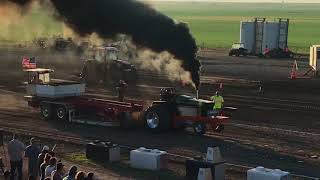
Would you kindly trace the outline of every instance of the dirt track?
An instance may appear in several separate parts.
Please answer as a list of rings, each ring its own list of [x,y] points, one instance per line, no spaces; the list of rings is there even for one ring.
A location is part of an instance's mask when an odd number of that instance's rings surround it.
[[[284,169],[296,173],[319,177],[320,159],[310,157],[319,154],[320,150],[318,144],[320,137],[316,135],[312,136],[288,131],[280,131],[284,129],[319,133],[318,112],[301,112],[277,110],[259,105],[249,106],[244,103],[234,117],[233,124],[226,127],[226,131],[222,134],[209,133],[204,137],[195,136],[190,132],[169,132],[165,134],[150,134],[140,130],[125,131],[115,128],[106,128],[88,127],[81,125],[69,125],[44,122],[39,119],[33,113],[31,118],[12,117],[0,114],[1,125],[14,126],[30,129],[40,128],[44,130],[60,133],[69,133],[90,138],[99,137],[122,144],[137,146],[145,146],[168,150],[172,152],[178,152],[184,155],[192,155],[205,152],[206,147],[212,145],[220,146],[222,153],[228,162],[255,166],[262,165],[267,167]],[[287,82],[287,78],[292,61],[288,60],[264,60],[253,58],[240,58],[228,57],[218,52],[217,55],[212,55],[203,61],[205,76],[226,77],[234,79],[240,79],[270,82],[274,80],[282,80]],[[24,114],[26,105],[23,101],[23,75],[20,70],[21,57],[27,53],[21,50],[17,51],[1,51],[0,56],[3,61],[10,61],[10,64],[4,64],[0,66],[0,89],[0,104],[1,110],[10,110],[15,113]],[[57,78],[73,75],[81,66],[73,55],[68,59],[63,55],[56,55],[52,58],[41,51],[38,55],[43,63],[56,68]],[[302,101],[309,101],[315,95],[309,93],[309,89],[301,86],[292,94],[288,93],[288,89],[279,90],[273,87],[261,97],[288,99],[298,99]],[[225,87],[225,95],[231,94],[250,95],[258,96],[255,89],[248,83],[239,88],[235,87],[239,81],[234,81]],[[149,92],[150,97],[144,98],[150,100],[156,98],[155,91],[147,86],[143,86],[140,91]],[[91,93],[110,95],[110,91],[102,88],[90,88]],[[215,85],[204,86],[206,94],[215,90]],[[317,80],[307,81],[306,85],[310,84],[318,89]],[[66,71],[65,65],[71,66],[72,71]],[[250,124],[254,126],[236,126],[236,124]],[[137,93],[134,93],[134,98],[139,98]],[[302,66],[306,66],[306,62],[301,62]]]

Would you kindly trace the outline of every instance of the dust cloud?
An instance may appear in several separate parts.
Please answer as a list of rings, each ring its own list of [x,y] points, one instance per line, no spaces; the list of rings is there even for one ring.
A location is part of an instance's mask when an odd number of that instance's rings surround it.
[[[53,12],[48,9],[43,7],[38,1],[33,1],[29,6],[27,10],[20,7],[13,3],[9,2],[1,2],[0,11],[0,40],[3,42],[22,42],[31,41],[36,38],[42,37],[46,37],[54,35],[61,32],[62,27],[62,23],[57,21],[52,15]]]
[[[157,53],[150,50],[138,50],[136,60],[138,63],[141,69],[144,69],[154,71],[160,73],[165,73],[169,79],[169,80],[174,81],[178,81],[184,84],[189,84],[195,87],[195,86],[192,81],[190,72],[187,71],[182,68],[182,64],[180,60],[176,59],[175,59],[173,55],[166,51],[161,53]]]

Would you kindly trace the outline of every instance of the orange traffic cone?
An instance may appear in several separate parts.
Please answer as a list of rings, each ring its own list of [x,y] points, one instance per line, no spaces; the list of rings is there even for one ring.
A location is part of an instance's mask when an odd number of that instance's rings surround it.
[[[297,78],[296,73],[296,71],[294,70],[292,71],[291,71],[290,75],[290,79],[294,80],[295,79]]]

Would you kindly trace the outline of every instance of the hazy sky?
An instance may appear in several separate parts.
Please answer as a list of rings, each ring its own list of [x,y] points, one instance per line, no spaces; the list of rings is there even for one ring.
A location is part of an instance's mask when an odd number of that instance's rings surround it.
[[[150,1],[203,1],[220,2],[255,2],[253,3],[262,2],[282,2],[283,0],[149,0]],[[320,0],[284,0],[284,1],[284,2],[289,3],[320,3]]]

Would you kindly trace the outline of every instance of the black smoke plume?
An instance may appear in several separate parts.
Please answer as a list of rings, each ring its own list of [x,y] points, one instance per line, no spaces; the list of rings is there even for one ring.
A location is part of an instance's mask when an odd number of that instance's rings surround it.
[[[103,38],[108,38],[120,33],[132,36],[133,41],[138,45],[149,48],[157,52],[167,51],[174,55],[178,59],[182,60],[182,67],[191,73],[192,79],[197,89],[200,81],[199,74],[201,64],[196,58],[197,47],[195,41],[185,23],[177,23],[169,17],[158,12],[154,9],[139,1],[133,0],[50,0],[58,14],[60,19],[70,26],[74,31],[81,35],[87,35],[95,32]],[[0,0],[0,2],[9,1],[13,2],[22,6],[26,6],[31,0]]]

